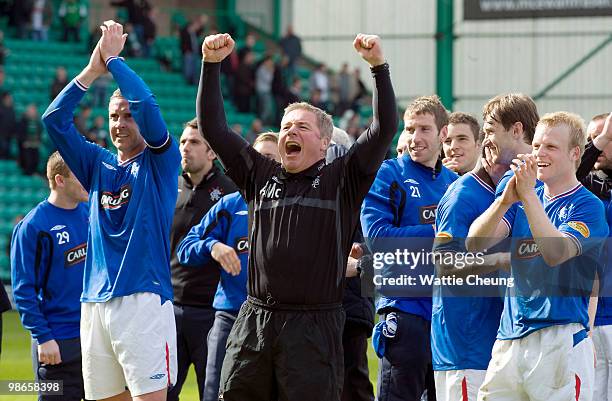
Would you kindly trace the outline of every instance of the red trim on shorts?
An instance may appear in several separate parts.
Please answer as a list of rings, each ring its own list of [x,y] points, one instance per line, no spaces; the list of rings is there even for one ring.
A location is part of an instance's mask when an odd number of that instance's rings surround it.
[[[577,401],[579,401],[581,385],[581,381],[578,375],[576,373],[575,377],[576,381],[575,390],[576,394],[575,399]]]
[[[168,388],[171,384],[170,372],[169,357],[169,347],[167,342],[166,345],[166,365],[168,380]]]
[[[466,377],[464,377],[461,384],[462,388],[462,401],[469,401],[468,398],[467,382]]]

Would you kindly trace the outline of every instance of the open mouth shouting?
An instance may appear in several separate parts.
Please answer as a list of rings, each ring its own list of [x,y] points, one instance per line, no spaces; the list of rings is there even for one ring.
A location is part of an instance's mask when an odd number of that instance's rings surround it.
[[[288,140],[285,144],[285,152],[288,157],[295,157],[299,155],[301,153],[302,147],[298,142],[290,140]]]

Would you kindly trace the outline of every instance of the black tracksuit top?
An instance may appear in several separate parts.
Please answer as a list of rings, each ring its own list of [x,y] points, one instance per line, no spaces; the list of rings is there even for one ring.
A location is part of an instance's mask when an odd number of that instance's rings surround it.
[[[194,225],[199,224],[202,218],[217,201],[223,196],[237,191],[235,184],[214,166],[203,180],[195,188],[185,173],[179,177],[178,186],[178,194],[170,236],[171,250],[171,277],[175,303],[184,305],[204,307],[211,307],[220,277],[220,265],[212,259],[206,264],[202,266],[184,266],[179,263],[176,251],[178,245]]]
[[[199,127],[227,170],[228,175],[240,189],[247,202],[249,210],[249,247],[248,294],[271,305],[319,305],[340,304],[343,298],[345,269],[354,231],[358,222],[361,204],[373,181],[398,126],[397,107],[387,64],[371,68],[375,83],[373,93],[374,119],[369,128],[364,131],[347,154],[326,165],[324,158],[304,171],[294,174],[286,172],[281,165],[259,154],[247,142],[228,127],[224,111],[219,78],[219,63],[203,63],[197,101],[197,112]]]

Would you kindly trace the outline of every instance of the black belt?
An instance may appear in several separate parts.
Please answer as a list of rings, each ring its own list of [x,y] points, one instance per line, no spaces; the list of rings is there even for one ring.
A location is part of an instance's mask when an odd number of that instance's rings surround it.
[[[250,296],[247,297],[247,302],[253,305],[266,309],[270,310],[289,311],[325,311],[341,309],[342,305],[341,303],[323,304],[282,304],[275,301],[273,297],[269,296],[266,301]]]

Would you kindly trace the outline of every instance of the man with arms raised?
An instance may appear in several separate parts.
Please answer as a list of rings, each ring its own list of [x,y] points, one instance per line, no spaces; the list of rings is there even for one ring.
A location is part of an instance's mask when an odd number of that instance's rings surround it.
[[[220,373],[225,354],[227,339],[242,305],[247,298],[248,240],[248,207],[239,191],[225,196],[206,213],[199,224],[193,227],[177,247],[177,255],[181,263],[194,267],[215,268],[220,271],[220,278],[215,295],[213,306],[216,311],[213,325],[207,337],[206,378],[204,388],[203,401],[218,401]],[[278,134],[268,132],[260,135],[254,140],[253,148],[263,155],[280,163],[280,155],[278,151]],[[215,266],[211,266],[210,260],[214,260]]]
[[[333,131],[332,118],[321,110],[306,103],[288,105],[282,120],[279,141],[280,164],[261,155],[228,128],[224,113],[219,77],[220,63],[233,49],[234,41],[228,34],[207,36],[202,47],[204,61],[198,94],[197,111],[200,128],[247,201],[252,228],[250,232],[248,299],[241,309],[228,340],[227,351],[221,375],[220,398],[226,400],[339,400],[342,389],[342,335],[344,316],[341,306],[346,265],[359,215],[359,208],[375,176],[397,128],[397,110],[388,67],[385,62],[379,37],[359,34],[354,41],[355,50],[370,64],[374,79],[373,122],[345,155],[326,166],[325,153]]]
[[[604,123],[612,118],[612,114],[604,113],[596,115],[592,118],[587,127],[587,135],[590,140],[585,147],[585,152],[577,172],[577,177],[584,186],[601,199],[605,201],[609,200],[612,187],[612,130],[604,130]]]
[[[515,286],[507,289],[501,321],[486,376],[478,394],[478,400],[591,400],[593,392],[594,360],[593,348],[587,333],[590,325],[589,299],[603,243],[608,233],[603,204],[578,182],[575,174],[583,152],[586,140],[583,120],[578,116],[564,111],[545,115],[538,123],[534,137],[532,154],[518,154],[511,167],[515,174],[509,179],[501,196],[472,224],[466,244],[469,249],[475,250],[492,245],[511,234],[511,276],[514,280]],[[544,184],[535,189],[536,177]]]
[[[85,396],[92,400],[166,400],[166,388],[174,382],[176,375],[176,336],[172,300],[169,235],[176,198],[180,154],[176,142],[170,137],[154,97],[146,85],[118,56],[123,48],[126,38],[121,25],[108,20],[102,27],[102,37],[93,52],[89,64],[54,100],[43,115],[43,122],[63,158],[89,194],[89,214],[88,255],[85,266],[81,316],[81,339]],[[109,102],[109,125],[111,139],[118,151],[117,155],[85,140],[73,126],[73,112],[89,86],[108,69],[121,89],[114,93]]]

